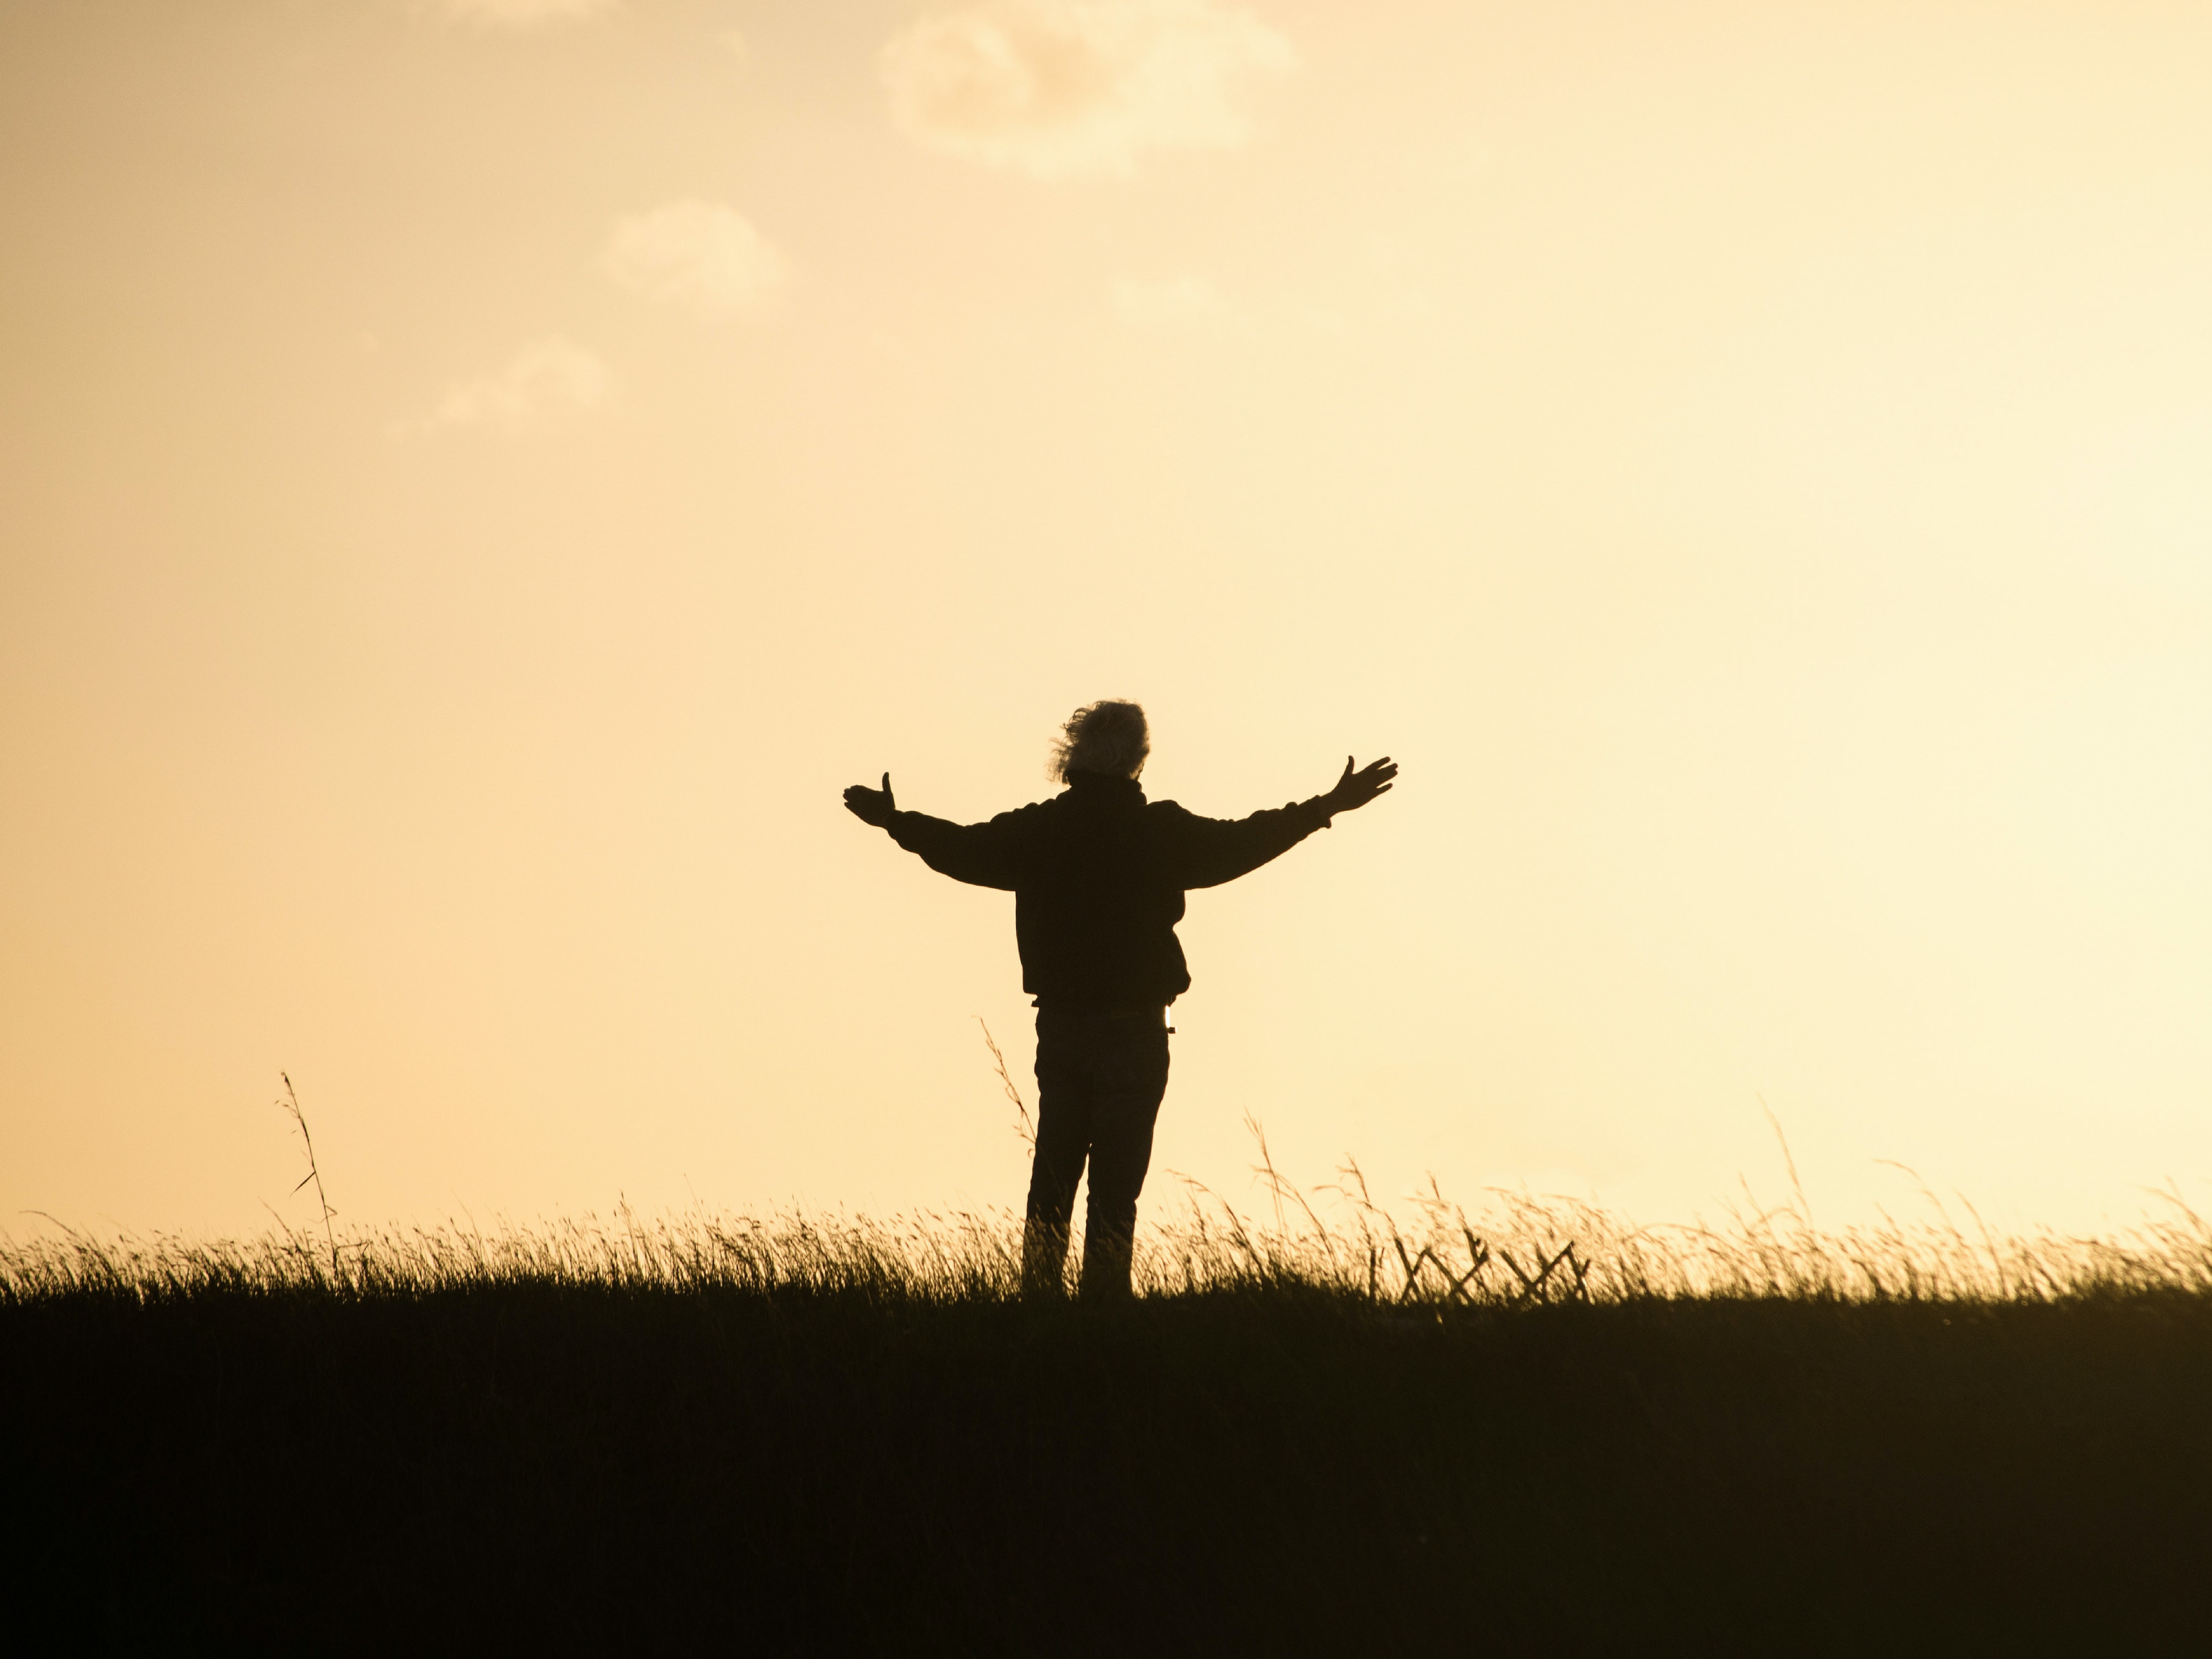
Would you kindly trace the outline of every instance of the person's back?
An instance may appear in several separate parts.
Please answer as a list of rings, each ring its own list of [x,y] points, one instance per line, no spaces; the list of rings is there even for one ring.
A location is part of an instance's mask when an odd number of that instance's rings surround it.
[[[1042,1003],[1066,1006],[1165,1006],[1189,986],[1186,963],[1173,929],[1184,915],[1184,898],[1158,817],[1135,780],[1078,771],[1069,775],[1066,793],[1038,807],[1036,842],[1017,881],[1017,935],[1026,988]]]
[[[1089,1161],[1091,1186],[1083,1280],[1086,1292],[1127,1291],[1133,1222],[1168,1068],[1166,1012],[1191,981],[1175,927],[1185,913],[1185,890],[1217,885],[1271,860],[1316,830],[1389,789],[1397,768],[1386,758],[1355,773],[1351,763],[1329,793],[1234,822],[1200,817],[1170,802],[1148,803],[1137,780],[1150,749],[1144,713],[1135,703],[1108,702],[1079,708],[1066,724],[1052,769],[1069,786],[1062,795],[968,827],[897,809],[886,773],[880,792],[856,786],[845,792],[847,807],[944,874],[975,884],[1014,891],[1024,985],[1038,1006],[1039,1124],[1024,1243],[1024,1285],[1034,1292],[1059,1288],[1076,1184]]]

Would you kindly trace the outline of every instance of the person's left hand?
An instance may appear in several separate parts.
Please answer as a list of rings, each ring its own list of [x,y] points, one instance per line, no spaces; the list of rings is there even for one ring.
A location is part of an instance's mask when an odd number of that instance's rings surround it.
[[[886,827],[897,811],[889,775],[886,771],[880,791],[859,785],[851,786],[844,792],[843,799],[847,808],[865,823],[875,827]]]
[[[1356,810],[1390,789],[1399,768],[1387,756],[1355,772],[1352,757],[1348,756],[1344,774],[1335,786],[1322,799],[1332,813]]]

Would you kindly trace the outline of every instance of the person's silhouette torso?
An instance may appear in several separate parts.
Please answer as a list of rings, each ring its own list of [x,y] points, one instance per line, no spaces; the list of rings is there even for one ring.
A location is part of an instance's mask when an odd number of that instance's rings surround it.
[[[1024,987],[1042,1007],[1154,1009],[1173,1002],[1192,982],[1175,927],[1184,915],[1186,890],[1222,884],[1267,862],[1328,823],[1331,814],[1318,798],[1232,821],[1202,817],[1171,801],[1149,802],[1136,780],[1073,771],[1063,794],[969,826],[901,811],[886,827],[896,841],[940,872],[966,883],[1015,892]]]

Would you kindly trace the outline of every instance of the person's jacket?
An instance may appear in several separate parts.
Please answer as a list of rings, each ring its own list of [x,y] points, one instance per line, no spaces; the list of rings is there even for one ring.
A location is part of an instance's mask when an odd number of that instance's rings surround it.
[[[1148,802],[1137,781],[1073,772],[1061,795],[966,827],[915,812],[897,811],[886,827],[896,842],[939,872],[965,883],[1014,892],[1024,988],[1046,1006],[1127,1008],[1164,1006],[1188,988],[1190,979],[1175,927],[1185,914],[1185,890],[1222,884],[1266,863],[1331,820],[1319,797],[1231,822],[1200,817],[1170,801]]]

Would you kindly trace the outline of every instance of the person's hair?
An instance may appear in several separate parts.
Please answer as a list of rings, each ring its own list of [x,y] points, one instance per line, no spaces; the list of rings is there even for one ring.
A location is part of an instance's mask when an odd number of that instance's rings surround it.
[[[1133,779],[1140,773],[1150,749],[1147,722],[1142,708],[1132,701],[1106,700],[1079,707],[1065,723],[1060,738],[1054,743],[1047,769],[1050,778],[1066,782],[1072,773],[1081,772]]]

